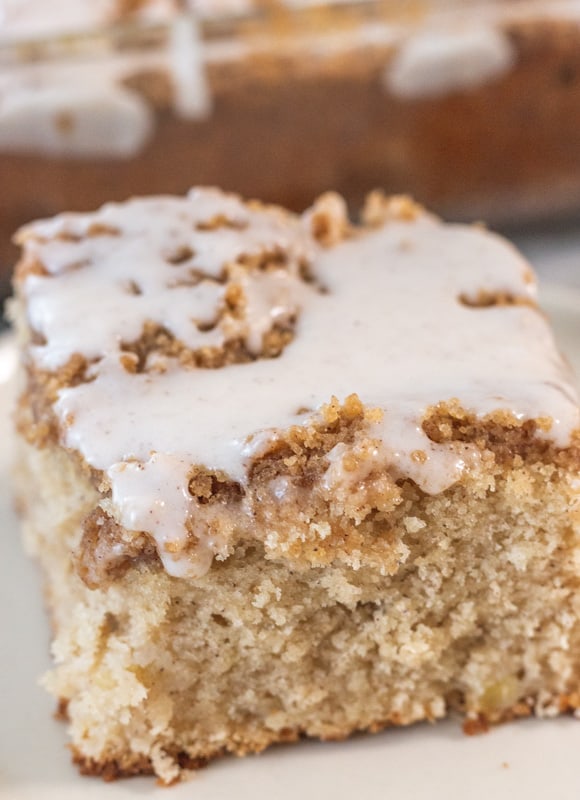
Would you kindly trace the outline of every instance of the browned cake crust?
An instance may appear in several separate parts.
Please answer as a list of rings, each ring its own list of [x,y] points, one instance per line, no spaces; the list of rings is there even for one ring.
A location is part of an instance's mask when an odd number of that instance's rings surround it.
[[[139,775],[144,776],[154,775],[155,771],[150,759],[144,758],[131,760],[126,764],[120,760],[102,761],[84,757],[71,745],[72,761],[78,768],[81,775],[102,778],[106,783]],[[466,718],[463,724],[463,732],[468,736],[475,736],[489,732],[490,726],[504,723],[527,717],[533,714],[537,698],[527,698],[526,702],[519,702],[499,714],[492,712],[480,712],[474,717]],[[205,767],[212,761],[227,755],[225,751],[211,753],[207,758],[192,759],[185,753],[179,753],[174,757],[183,771],[196,771]],[[580,708],[580,696],[575,694],[571,696],[564,695],[554,699],[560,713],[572,713]],[[406,724],[395,717],[386,722],[373,724],[363,732],[367,733],[379,733],[383,730]],[[282,733],[276,742],[270,742],[265,746],[293,743],[304,737],[304,733],[287,731]],[[323,741],[343,741],[361,732],[349,730],[342,735],[319,737]],[[244,750],[240,755],[246,754]],[[256,751],[254,746],[251,750]]]
[[[143,757],[139,759],[130,759],[127,764],[122,760],[99,761],[86,757],[79,753],[71,746],[72,759],[73,763],[78,769],[81,775],[101,778],[106,782],[111,782],[123,778],[128,778],[138,776],[150,776],[156,774],[150,759]],[[185,753],[178,753],[174,757],[180,768],[185,771],[196,771],[205,767],[212,759],[217,758],[225,753],[213,754],[209,759],[199,758],[192,759]]]

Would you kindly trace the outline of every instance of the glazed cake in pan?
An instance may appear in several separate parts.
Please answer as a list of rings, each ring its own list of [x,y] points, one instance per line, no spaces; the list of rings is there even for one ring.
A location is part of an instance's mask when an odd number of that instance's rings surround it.
[[[20,452],[16,486],[26,543],[42,564],[54,634],[54,668],[45,681],[69,720],[74,757],[83,772],[108,776],[152,772],[167,782],[227,751],[241,755],[305,735],[325,739],[462,712],[467,731],[526,714],[550,715],[580,706],[579,402],[546,320],[536,306],[534,275],[509,243],[479,227],[444,224],[405,198],[368,197],[361,225],[351,225],[339,195],[324,195],[302,216],[205,188],[183,197],[155,197],[108,205],[95,213],[67,214],[30,225],[17,235],[23,251],[15,277],[23,388],[17,412]]]

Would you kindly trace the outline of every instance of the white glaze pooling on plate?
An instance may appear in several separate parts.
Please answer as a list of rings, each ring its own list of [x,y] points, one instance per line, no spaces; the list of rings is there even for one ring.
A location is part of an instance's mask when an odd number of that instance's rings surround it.
[[[384,418],[371,431],[386,467],[395,474],[411,477],[425,492],[440,493],[477,464],[469,448],[432,443],[421,430],[420,422],[428,406],[456,397],[479,417],[499,409],[508,409],[519,419],[551,417],[554,422],[548,435],[563,446],[578,423],[577,398],[543,315],[527,305],[471,309],[458,299],[496,290],[532,300],[536,291],[525,260],[501,238],[476,228],[442,224],[425,213],[413,221],[394,220],[325,250],[309,235],[309,219],[244,208],[235,198],[198,190],[185,199],[160,198],[108,206],[94,215],[68,215],[29,227],[25,249],[44,263],[54,277],[29,277],[25,286],[30,323],[48,342],[32,351],[39,366],[55,368],[77,350],[96,362],[91,368],[92,382],[61,391],[55,410],[65,426],[66,445],[79,451],[92,466],[109,473],[119,518],[139,520],[139,526],[155,537],[168,570],[184,575],[183,563],[174,568],[166,546],[172,536],[178,544],[188,512],[182,505],[167,503],[164,525],[147,523],[147,515],[165,501],[163,486],[171,485],[183,497],[191,464],[222,471],[243,485],[249,465],[286,427],[307,422],[334,395],[341,400],[356,392],[366,405],[384,410]],[[277,314],[299,313],[295,336],[280,357],[213,369],[186,369],[167,361],[165,373],[130,374],[119,362],[119,343],[131,339],[148,319],[157,320],[193,346],[201,335],[191,318],[214,313],[215,297],[198,295],[199,286],[168,290],[166,280],[185,266],[168,264],[167,251],[185,244],[195,252],[195,264],[210,275],[218,275],[223,264],[245,254],[278,246],[289,253],[289,268],[281,294],[247,274],[255,296],[248,322],[252,330]],[[81,237],[93,224],[118,227],[121,235],[103,235],[76,241],[43,241],[59,232]],[[306,255],[320,292],[298,279],[295,264]],[[221,213],[236,225],[211,231],[198,231],[196,224]],[[142,295],[127,295],[122,288],[128,280],[140,284]],[[128,460],[144,467],[123,468]],[[336,467],[334,480],[345,478]]]

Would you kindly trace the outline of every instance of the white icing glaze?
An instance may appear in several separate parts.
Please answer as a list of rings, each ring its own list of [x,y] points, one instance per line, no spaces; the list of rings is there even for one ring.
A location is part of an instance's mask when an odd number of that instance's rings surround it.
[[[249,466],[288,426],[308,423],[324,403],[356,393],[366,405],[384,410],[383,419],[370,430],[377,443],[373,464],[382,463],[393,475],[410,477],[428,493],[441,492],[479,464],[472,447],[434,444],[419,425],[428,406],[454,398],[480,417],[499,409],[509,409],[517,419],[552,417],[553,424],[547,435],[563,446],[579,423],[576,395],[544,316],[526,305],[472,309],[459,301],[460,296],[475,297],[481,291],[507,293],[532,300],[536,290],[525,260],[503,239],[477,228],[442,224],[425,213],[412,222],[397,220],[326,249],[311,239],[308,219],[245,207],[235,198],[210,190],[195,190],[187,199],[157,198],[107,206],[93,215],[66,215],[30,226],[24,233],[26,252],[42,261],[51,277],[28,276],[24,287],[31,325],[48,343],[31,349],[38,366],[55,369],[77,351],[96,361],[91,368],[91,382],[62,390],[54,409],[65,426],[65,445],[78,450],[91,465],[109,474],[119,519],[154,536],[167,569],[173,574],[194,576],[207,567],[207,557],[224,545],[212,539],[210,523],[195,558],[180,559],[170,550],[182,547],[184,527],[196,517],[186,490],[191,465],[204,465],[244,484]],[[295,337],[279,357],[213,369],[185,369],[168,359],[163,373],[130,374],[120,364],[120,343],[135,338],[147,319],[159,322],[192,347],[222,344],[233,332],[226,324],[201,333],[194,321],[214,318],[224,288],[210,280],[191,286],[170,286],[193,265],[213,278],[240,256],[279,249],[288,253],[288,272],[246,272],[241,284],[248,297],[247,316],[233,328],[255,352],[270,321],[299,313]],[[327,487],[364,480],[364,473],[347,477],[342,467],[344,452],[340,445],[330,454]],[[166,256],[183,245],[194,251],[189,262],[169,264]],[[214,230],[199,230],[199,225],[221,214],[236,224]],[[75,241],[95,225],[118,228],[121,235],[101,235]],[[298,277],[298,263],[308,256],[315,285],[304,284]],[[127,294],[130,281],[140,286],[141,295]],[[50,240],[57,234],[67,234],[73,241]]]
[[[90,157],[96,154],[100,157],[126,157],[139,152],[147,141],[153,129],[153,116],[151,111],[138,95],[119,86],[70,86],[58,85],[23,90],[9,94],[0,104],[0,152],[31,152],[52,156]]]
[[[289,250],[295,261],[307,253],[309,243],[297,224],[289,226],[280,214],[251,212],[233,197],[225,198],[217,191],[192,192],[190,204],[180,199],[148,199],[125,205],[108,204],[95,218],[106,227],[122,230],[123,236],[105,235],[70,242],[52,241],[42,244],[32,241],[28,245],[30,252],[36,254],[50,272],[61,275],[59,282],[32,276],[28,283],[31,325],[50,341],[50,347],[37,349],[36,357],[43,368],[54,369],[67,360],[76,348],[91,360],[105,353],[114,354],[121,340],[131,342],[139,337],[145,320],[157,320],[191,349],[221,345],[227,333],[232,338],[236,333],[245,334],[250,351],[259,349],[262,333],[269,327],[270,320],[286,318],[295,311],[305,290],[303,284],[284,271],[250,275],[241,269],[238,282],[247,295],[249,324],[228,317],[213,330],[198,330],[214,322],[223,302],[224,286],[217,282],[226,263],[233,262],[241,255],[256,255],[265,250],[277,248]],[[66,231],[75,236],[85,235],[93,218],[87,215],[71,215],[66,218]],[[234,221],[238,228],[220,228],[217,232],[196,230],[196,225],[206,223],[221,212]],[[82,304],[70,303],[70,297],[79,295],[92,298],[101,312],[88,318]],[[62,218],[35,226],[36,233],[44,238],[54,235],[62,224]],[[192,256],[178,265],[169,261],[184,246],[190,249]],[[194,286],[186,285],[193,269],[208,277]],[[82,264],[99,265],[94,269],[77,269]],[[148,241],[155,247],[155,258],[148,251]]]
[[[113,23],[119,19],[120,3],[116,0],[0,0],[0,40],[31,39],[93,30]],[[158,22],[170,19],[175,13],[178,4],[177,0],[148,0],[131,18],[149,22]]]
[[[173,78],[175,90],[175,106],[178,113],[187,118],[193,119],[204,118],[210,113],[211,107],[210,91],[206,76],[204,57],[204,49],[197,19],[193,15],[182,14],[175,19],[172,26],[170,36],[170,50],[171,72]]]
[[[75,0],[20,0],[0,0],[0,36],[4,39],[11,39],[42,36],[99,25],[110,16],[113,6],[112,0],[93,0],[86,2]]]
[[[196,505],[188,490],[187,482],[183,482],[183,476],[191,466],[182,460],[168,454],[153,454],[145,463],[133,462],[116,464],[108,471],[113,480],[112,504],[119,509],[119,522],[129,530],[145,530],[154,536],[159,554],[168,573],[180,577],[198,577],[207,571],[219,546],[209,529],[207,511],[204,519],[205,529],[199,532],[198,539],[199,543],[193,559],[184,559],[181,552],[188,542],[188,533],[183,520],[196,521]]]
[[[476,469],[479,464],[479,453],[472,446],[459,443],[451,445],[438,444],[427,439],[419,426],[409,420],[405,432],[405,441],[401,439],[400,420],[388,413],[380,425],[376,425],[371,433],[376,437],[376,445],[370,453],[365,450],[356,470],[346,470],[345,458],[357,457],[357,447],[350,447],[340,442],[329,452],[329,467],[324,478],[324,486],[330,493],[336,487],[342,486],[353,490],[367,478],[373,470],[389,465],[389,472],[398,478],[410,478],[430,494],[438,494],[460,479],[465,471]]]
[[[229,16],[243,16],[254,10],[256,6],[255,0],[186,0],[187,7],[202,17],[209,19],[226,15]]]
[[[126,80],[144,73],[158,73],[168,77],[172,85],[174,107],[177,114],[190,119],[205,118],[211,111],[210,95],[205,72],[205,52],[194,17],[175,13],[174,4],[160,1],[147,6],[139,18],[154,19],[160,14],[168,23],[167,42],[154,48],[118,50],[105,37],[97,54],[80,44],[78,51],[63,50],[62,57],[29,62],[15,58],[0,71],[0,152],[20,153],[79,158],[124,158],[136,156],[148,142],[154,130],[154,111],[141,93],[124,85]],[[60,20],[62,33],[70,30],[96,30],[114,20],[114,3],[109,0],[91,4],[74,1],[75,13],[67,17],[68,1],[62,0],[61,5],[52,10],[51,21]],[[22,20],[21,37],[26,38],[26,19],[33,24],[27,34],[34,39],[37,23],[42,33],[42,15],[37,19],[34,15],[36,4],[31,1],[12,10],[0,26],[0,41],[20,31],[9,23]]]
[[[415,98],[440,95],[455,91],[473,89],[507,72],[515,62],[515,50],[507,35],[498,28],[478,21],[462,25],[457,24],[446,27],[421,29],[412,35],[401,45],[385,73],[385,85],[392,93],[402,97]]]

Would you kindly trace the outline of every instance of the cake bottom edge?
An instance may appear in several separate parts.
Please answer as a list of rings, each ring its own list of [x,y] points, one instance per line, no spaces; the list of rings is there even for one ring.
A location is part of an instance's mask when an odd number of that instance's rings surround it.
[[[203,755],[191,756],[177,745],[173,748],[165,748],[165,753],[179,768],[179,774],[166,781],[157,772],[151,758],[142,754],[128,752],[111,757],[97,758],[85,755],[73,742],[69,744],[72,762],[82,776],[100,778],[107,783],[129,778],[157,776],[158,785],[168,786],[181,782],[193,773],[205,768],[214,762],[228,756],[244,757],[258,754],[272,747],[303,741],[314,741],[330,743],[344,741],[352,738],[379,734],[390,728],[410,727],[420,721],[435,724],[438,720],[426,717],[422,720],[406,720],[394,718],[378,722],[364,728],[352,728],[333,735],[321,736],[312,736],[300,729],[281,731],[275,736],[269,736],[266,744],[249,743],[241,750],[237,744],[234,750],[223,747]],[[539,721],[563,715],[577,715],[580,710],[580,693],[528,697],[499,712],[487,713],[479,711],[460,712],[456,709],[450,709],[451,714],[457,714],[456,718],[466,736],[478,736],[489,732],[493,727],[535,716]],[[67,721],[66,701],[60,698],[55,716],[62,721]],[[449,712],[443,719],[450,719]]]

